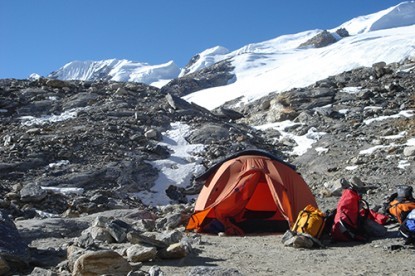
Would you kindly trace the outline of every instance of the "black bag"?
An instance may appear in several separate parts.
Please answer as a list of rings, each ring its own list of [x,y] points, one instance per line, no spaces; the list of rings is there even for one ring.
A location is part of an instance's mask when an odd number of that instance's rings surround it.
[[[414,199],[413,196],[413,187],[408,185],[398,185],[397,188],[397,199],[402,200],[409,200]]]

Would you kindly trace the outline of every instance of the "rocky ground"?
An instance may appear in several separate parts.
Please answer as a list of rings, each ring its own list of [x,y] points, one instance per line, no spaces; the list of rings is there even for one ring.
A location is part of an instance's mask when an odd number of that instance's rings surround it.
[[[387,237],[364,244],[330,244],[324,249],[308,250],[284,247],[278,234],[241,237],[209,236],[183,232],[183,227],[192,210],[192,202],[186,202],[187,189],[177,189],[171,194],[172,206],[146,207],[133,193],[150,189],[159,174],[147,161],[165,159],[170,153],[168,149],[158,144],[162,133],[168,129],[171,122],[181,121],[191,126],[192,132],[187,138],[188,142],[206,144],[206,150],[200,154],[207,166],[225,156],[247,148],[265,149],[295,164],[313,191],[322,210],[335,208],[339,193],[338,179],[345,177],[355,182],[372,208],[380,205],[399,183],[413,185],[415,178],[414,165],[415,148],[406,142],[414,137],[415,121],[411,116],[415,108],[414,63],[409,60],[397,64],[377,64],[369,68],[361,68],[332,77],[305,88],[299,88],[266,97],[248,105],[231,102],[212,112],[184,101],[177,97],[208,84],[187,79],[176,81],[162,89],[135,83],[63,81],[50,79],[28,80],[0,80],[0,186],[2,214],[0,232],[5,239],[0,244],[0,274],[43,275],[86,275],[87,269],[119,275],[180,275],[272,275],[281,274],[334,275],[406,274],[413,268],[407,260],[413,257],[413,248],[404,245],[392,225]],[[299,156],[290,154],[297,143],[276,129],[261,131],[252,127],[287,120],[297,122],[282,131],[296,135],[314,135],[324,132],[310,150]],[[231,79],[225,64],[219,67],[216,82],[220,85]],[[348,93],[346,87],[359,87],[356,93]],[[69,119],[59,121],[64,113]],[[36,122],[27,115],[42,119]],[[56,193],[55,187],[67,192]],[[373,153],[364,152],[373,148]]]

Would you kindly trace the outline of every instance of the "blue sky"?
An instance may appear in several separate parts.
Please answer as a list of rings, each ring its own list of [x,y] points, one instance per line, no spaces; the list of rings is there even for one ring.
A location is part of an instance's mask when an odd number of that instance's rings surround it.
[[[0,0],[0,78],[25,78],[34,72],[44,76],[73,60],[100,60],[113,58],[144,62],[155,65],[172,60],[180,67],[184,67],[193,55],[213,46],[220,45],[232,51],[250,43],[261,42],[281,35],[316,29],[331,29],[355,17],[376,12],[398,4],[404,1],[380,0],[351,0],[345,1],[323,0],[314,1],[306,0],[291,1],[269,0],[246,1],[242,0],[122,0],[115,1],[104,0]]]

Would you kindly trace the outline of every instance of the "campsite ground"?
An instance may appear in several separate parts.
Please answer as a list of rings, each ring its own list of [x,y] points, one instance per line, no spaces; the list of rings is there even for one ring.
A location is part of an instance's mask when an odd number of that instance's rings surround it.
[[[413,265],[415,258],[415,247],[404,246],[403,239],[398,237],[397,224],[389,225],[386,237],[372,240],[367,243],[331,243],[326,239],[322,239],[327,248],[309,249],[303,249],[284,246],[282,242],[283,234],[251,235],[242,237],[234,236],[225,236],[190,233],[186,233],[186,238],[192,245],[193,251],[184,258],[171,260],[159,260],[143,262],[141,267],[137,264],[136,268],[142,272],[147,273],[157,265],[164,274],[150,273],[151,275],[178,276],[202,276],[277,275],[413,275]],[[34,219],[16,221],[16,225],[23,237],[32,240],[30,245],[38,253],[35,257],[41,262],[50,263],[51,267],[56,267],[65,254],[61,256],[57,253],[66,248],[73,241],[66,232],[71,231],[87,221],[93,221],[96,216],[115,216],[124,221],[130,222],[131,214],[135,214],[135,210],[115,210],[107,212],[95,214],[69,220],[53,219],[33,220]],[[50,251],[53,255],[44,254]],[[150,275],[146,274],[131,274],[135,275]]]
[[[264,234],[248,235],[243,237],[197,234],[189,233],[188,238],[193,241],[193,252],[185,258],[180,260],[145,263],[141,270],[147,271],[156,264],[166,276],[197,275],[222,276],[249,275],[365,275],[413,275],[413,263],[415,259],[415,247],[404,245],[404,240],[398,234],[398,224],[386,225],[388,232],[384,238],[372,239],[366,243],[349,242],[337,243],[331,243],[328,238],[322,236],[322,241],[326,248],[310,249],[287,247],[282,243],[283,233],[277,234]],[[329,210],[336,206],[337,198],[322,199],[318,198],[318,203],[322,210]]]
[[[231,237],[211,235],[200,235],[200,243],[194,246],[194,252],[185,258],[178,261],[147,263],[142,269],[146,271],[153,265],[159,266],[165,275],[409,275],[413,274],[414,248],[402,247],[403,243],[402,239],[396,237],[396,228],[390,228],[388,234],[388,238],[374,240],[365,244],[353,243],[343,243],[329,244],[325,249],[300,249],[284,246],[281,241],[282,234],[264,235],[256,235],[241,237]],[[203,274],[197,274],[195,269],[201,266],[205,267]]]
[[[141,270],[147,271],[156,264],[166,276],[197,275],[222,276],[249,275],[365,275],[413,275],[413,265],[415,258],[415,246],[404,245],[404,240],[398,234],[398,224],[386,225],[388,232],[384,238],[372,239],[366,243],[349,242],[337,243],[331,243],[328,238],[322,237],[325,248],[309,249],[286,247],[282,242],[283,233],[262,235],[258,234],[241,237],[198,234],[189,233],[188,238],[193,241],[193,252],[185,258],[180,260],[145,263]],[[327,210],[336,206],[337,197],[330,200],[324,199],[318,199],[318,203],[322,210]]]

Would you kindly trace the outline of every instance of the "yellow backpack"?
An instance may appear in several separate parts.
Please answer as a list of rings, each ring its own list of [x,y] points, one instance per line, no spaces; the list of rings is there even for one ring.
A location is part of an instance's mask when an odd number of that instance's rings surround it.
[[[324,228],[326,218],[323,212],[322,212],[317,208],[311,205],[307,205],[303,210],[299,212],[297,219],[291,230],[298,233],[306,233],[318,239],[319,239]]]

